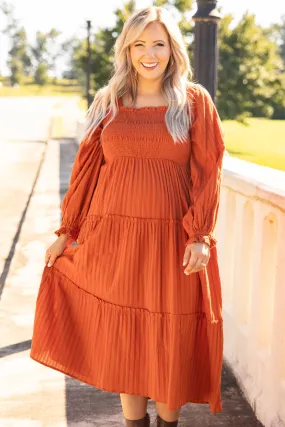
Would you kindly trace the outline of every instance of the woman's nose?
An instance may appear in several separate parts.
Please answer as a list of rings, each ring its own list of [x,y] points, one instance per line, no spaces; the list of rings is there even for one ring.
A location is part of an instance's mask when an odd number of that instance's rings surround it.
[[[152,57],[156,56],[154,54],[154,48],[152,47],[148,47],[150,48],[146,48],[146,54],[145,52],[146,57],[154,58]]]

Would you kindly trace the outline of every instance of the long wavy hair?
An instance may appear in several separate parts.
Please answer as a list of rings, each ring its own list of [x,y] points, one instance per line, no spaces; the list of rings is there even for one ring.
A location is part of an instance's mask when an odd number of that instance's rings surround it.
[[[171,51],[170,58],[164,73],[162,81],[162,93],[168,102],[168,107],[166,111],[165,118],[166,125],[169,132],[173,136],[174,143],[181,142],[185,142],[191,121],[191,105],[187,93],[187,86],[189,81],[192,77],[192,70],[187,52],[180,29],[172,16],[165,8],[153,6],[134,12],[124,24],[122,32],[116,40],[114,48],[114,73],[107,85],[98,90],[87,112],[85,124],[84,135],[88,142],[91,138],[94,131],[105,117],[110,113],[110,119],[107,123],[106,126],[112,121],[118,112],[118,98],[126,94],[130,97],[134,105],[137,96],[138,82],[135,74],[135,70],[132,64],[130,52],[130,46],[139,36],[144,30],[148,24],[156,21],[162,23],[168,34]]]

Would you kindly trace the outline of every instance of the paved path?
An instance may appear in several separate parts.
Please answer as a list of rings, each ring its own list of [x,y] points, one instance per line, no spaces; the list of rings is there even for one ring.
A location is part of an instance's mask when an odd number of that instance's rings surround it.
[[[1,230],[2,236],[0,248],[2,293],[0,303],[0,427],[83,427],[94,426],[117,427],[125,425],[120,402],[119,395],[98,390],[36,363],[29,358],[29,352],[36,297],[44,262],[45,249],[56,238],[53,232],[58,227],[60,219],[60,198],[67,189],[69,176],[77,146],[72,139],[60,139],[48,141],[28,141],[22,144],[5,142],[3,146],[0,173],[1,211]],[[245,427],[261,426],[255,418],[249,406],[245,401],[230,372],[224,367],[223,376],[223,414],[211,415],[207,405],[185,404],[182,409],[179,426],[200,427],[210,426]],[[155,412],[155,402],[149,401],[148,409],[154,426]]]
[[[0,141],[7,140],[12,140],[21,142],[28,141],[44,141],[49,138],[51,129],[50,124],[50,118],[55,115],[62,114],[65,129],[68,129],[68,134],[56,136],[73,136],[76,126],[76,118],[78,114],[78,104],[79,96],[68,96],[64,97],[56,96],[50,97],[40,96],[36,97],[0,97],[0,115],[1,119],[0,134]]]

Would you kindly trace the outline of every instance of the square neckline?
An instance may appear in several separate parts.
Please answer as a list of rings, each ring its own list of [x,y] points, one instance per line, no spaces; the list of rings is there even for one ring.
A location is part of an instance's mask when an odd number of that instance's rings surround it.
[[[125,111],[137,111],[141,110],[148,111],[153,111],[157,110],[159,111],[163,111],[166,109],[168,109],[168,105],[166,106],[150,106],[134,107],[130,107],[124,106],[122,101],[122,97],[121,95],[118,99],[118,105],[120,110]]]

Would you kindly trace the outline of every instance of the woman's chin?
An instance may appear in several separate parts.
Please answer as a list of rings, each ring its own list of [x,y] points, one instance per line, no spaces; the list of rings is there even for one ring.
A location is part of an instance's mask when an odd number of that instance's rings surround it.
[[[154,72],[141,72],[143,73],[139,73],[139,77],[143,79],[150,80],[156,80],[162,78],[162,74],[164,73]]]

